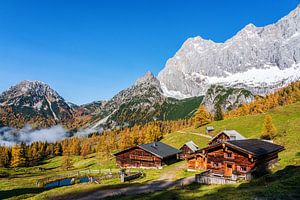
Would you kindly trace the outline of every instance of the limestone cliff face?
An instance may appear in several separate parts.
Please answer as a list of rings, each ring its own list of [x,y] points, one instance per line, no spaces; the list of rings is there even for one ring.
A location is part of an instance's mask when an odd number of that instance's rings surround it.
[[[159,73],[158,77],[165,95],[180,98],[203,95],[212,84],[221,84],[226,86],[241,87],[245,88],[256,94],[265,94],[286,84],[300,78],[300,5],[297,8],[274,24],[263,27],[257,27],[253,24],[249,24],[230,39],[223,43],[216,43],[210,40],[206,40],[200,37],[190,38],[186,41],[175,55],[167,61],[164,69]]]

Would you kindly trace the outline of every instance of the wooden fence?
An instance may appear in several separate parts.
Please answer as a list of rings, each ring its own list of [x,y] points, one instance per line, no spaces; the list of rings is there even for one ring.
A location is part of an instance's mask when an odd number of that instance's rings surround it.
[[[78,178],[86,176],[90,176],[92,177],[96,176],[97,177],[96,180],[104,180],[108,179],[117,178],[119,177],[119,170],[117,169],[102,169],[100,170],[84,170],[71,173],[67,174],[57,175],[40,179],[39,178],[36,182],[36,185],[39,187],[43,186],[48,183],[64,179],[71,178]]]
[[[199,183],[206,184],[222,184],[235,183],[237,182],[229,178],[214,176],[211,175],[210,171],[205,171],[205,172],[198,174],[195,175],[195,181]]]
[[[139,173],[134,173],[136,174],[126,176],[124,173],[121,173],[120,178],[121,178],[121,182],[125,182],[136,179],[144,175],[143,172],[137,172]]]

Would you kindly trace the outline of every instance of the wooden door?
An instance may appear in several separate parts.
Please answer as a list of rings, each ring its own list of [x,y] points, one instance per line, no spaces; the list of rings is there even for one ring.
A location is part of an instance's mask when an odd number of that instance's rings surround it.
[[[233,168],[233,164],[229,163],[225,163],[225,169],[224,176],[226,176],[231,177],[232,175]]]

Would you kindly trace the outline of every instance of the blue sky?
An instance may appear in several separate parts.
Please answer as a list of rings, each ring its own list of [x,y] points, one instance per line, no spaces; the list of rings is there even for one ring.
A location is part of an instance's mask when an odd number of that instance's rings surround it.
[[[275,22],[295,8],[300,1],[296,0],[227,0],[211,0],[207,1],[191,0],[130,0],[124,1],[109,0],[105,1],[95,0],[68,1],[54,0],[36,1],[30,0],[10,0],[0,2],[0,92],[22,80],[40,80],[47,83],[56,90],[67,100],[79,104],[90,102],[94,100],[108,99],[121,90],[129,86],[139,77],[149,70],[156,75],[163,67],[168,58],[172,57],[186,39],[199,35],[204,38],[219,42],[225,41],[246,25],[252,23],[259,27]]]

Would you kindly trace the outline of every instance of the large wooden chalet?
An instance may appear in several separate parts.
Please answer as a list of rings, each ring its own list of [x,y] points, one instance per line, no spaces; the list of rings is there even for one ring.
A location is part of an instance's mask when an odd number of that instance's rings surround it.
[[[164,165],[167,165],[176,162],[178,158],[178,155],[181,151],[168,145],[161,142],[151,142],[153,143],[144,144],[132,147],[126,149],[113,154],[116,158],[116,160],[118,167],[125,168],[135,168],[133,167],[142,168],[160,168]]]
[[[214,143],[200,150],[196,153],[192,155],[188,158],[188,168],[192,170],[196,170],[200,169],[209,171],[211,175],[219,177],[224,177],[232,180],[243,179],[250,180],[255,174],[265,173],[268,168],[272,165],[277,162],[278,158],[278,153],[283,150],[285,150],[283,146],[278,145],[268,142],[256,139],[244,139],[242,140],[230,140]]]

